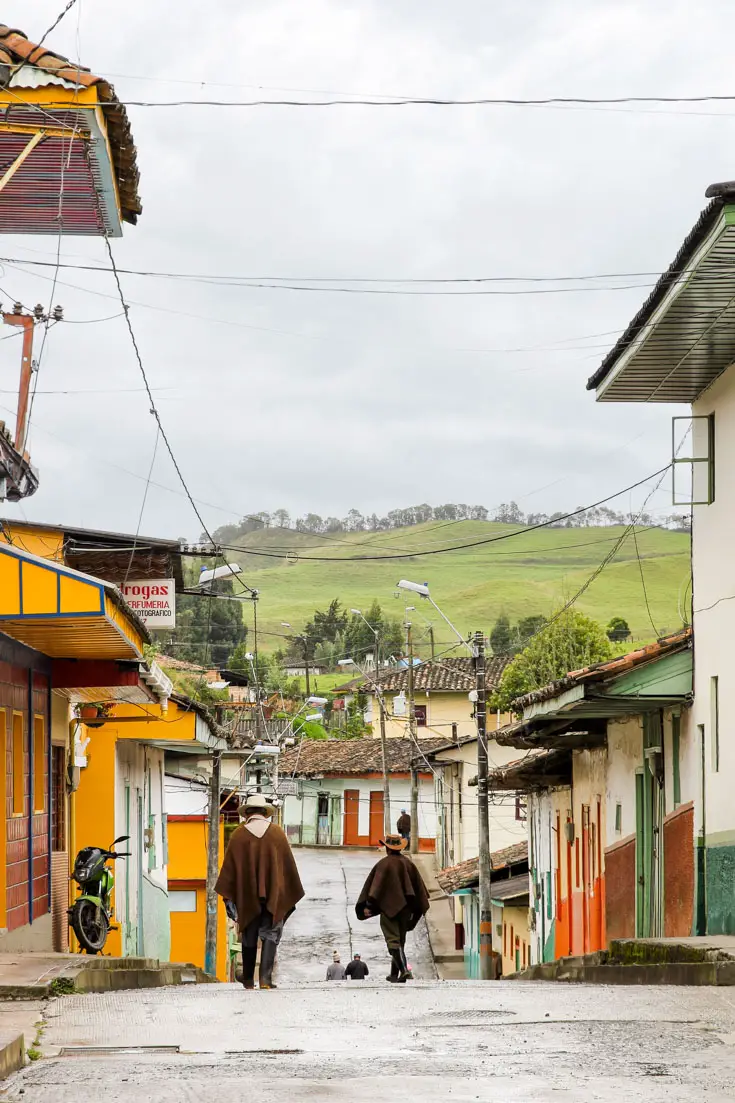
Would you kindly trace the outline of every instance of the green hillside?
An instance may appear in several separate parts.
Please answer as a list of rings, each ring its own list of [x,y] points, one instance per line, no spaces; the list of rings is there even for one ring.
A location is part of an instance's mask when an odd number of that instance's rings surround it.
[[[227,555],[242,566],[246,580],[260,591],[258,607],[260,645],[267,652],[282,644],[283,620],[297,628],[337,596],[345,606],[365,609],[377,598],[388,616],[404,617],[403,605],[412,604],[433,623],[438,647],[454,642],[451,633],[428,603],[403,592],[395,599],[395,584],[400,577],[429,583],[433,597],[461,631],[490,630],[498,614],[505,613],[512,619],[537,613],[547,614],[578,590],[606,556],[624,530],[620,527],[546,528],[470,549],[379,562],[359,560],[357,556],[385,556],[414,551],[433,551],[511,533],[515,527],[494,522],[464,521],[450,524],[440,522],[377,533],[342,533],[322,537],[274,527],[247,534],[235,542],[244,549]],[[688,534],[653,528],[638,531],[638,544],[653,621],[659,633],[675,630],[682,622],[681,613],[689,597],[690,543]],[[634,540],[630,535],[615,557],[579,600],[577,608],[604,623],[616,614],[628,620],[636,643],[655,638],[646,608]],[[414,615],[418,636],[424,622]],[[296,556],[320,557],[309,562]],[[252,621],[248,606],[244,616]]]

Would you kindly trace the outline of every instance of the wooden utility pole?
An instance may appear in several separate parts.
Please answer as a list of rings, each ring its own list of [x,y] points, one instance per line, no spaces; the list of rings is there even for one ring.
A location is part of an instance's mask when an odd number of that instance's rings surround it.
[[[207,852],[206,909],[205,944],[205,972],[216,977],[217,950],[218,898],[215,889],[219,871],[219,837],[221,774],[221,752],[214,752],[212,759],[212,773],[210,786],[209,803]]]
[[[488,753],[486,723],[485,643],[483,632],[476,632],[474,638],[476,684],[477,762],[479,885],[479,963],[480,979],[493,980],[492,939],[491,865],[490,850],[488,793]]]
[[[386,734],[386,716],[385,703],[379,680],[380,670],[380,643],[379,634],[375,630],[375,681],[374,686],[378,701],[383,779],[384,825],[384,832],[391,833],[391,815],[389,773]]]
[[[418,853],[419,845],[419,826],[418,822],[419,802],[419,792],[418,775],[416,725],[414,686],[413,645],[411,622],[406,623],[407,634],[408,670],[408,713],[409,735],[412,744],[411,751],[411,824],[410,853]]]
[[[428,631],[430,640],[431,655],[432,661],[435,659],[435,641],[433,625],[429,625]]]

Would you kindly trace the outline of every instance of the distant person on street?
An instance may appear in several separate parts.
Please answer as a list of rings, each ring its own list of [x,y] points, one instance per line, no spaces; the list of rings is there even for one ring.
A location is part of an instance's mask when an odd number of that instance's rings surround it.
[[[412,977],[405,955],[405,942],[407,932],[414,929],[421,918],[429,909],[428,893],[417,867],[402,852],[407,844],[405,839],[398,835],[387,834],[379,841],[386,849],[386,855],[371,870],[363,887],[355,907],[357,918],[363,920],[379,914],[382,932],[392,959],[391,973],[386,979],[393,983],[404,983]]]
[[[410,842],[411,830],[411,817],[404,808],[402,810],[397,822],[397,831],[400,836],[408,842]]]
[[[345,971],[346,977],[352,980],[362,980],[369,975],[369,970],[367,964],[361,960],[361,954],[355,954],[353,958],[348,964]]]
[[[341,964],[339,952],[335,951],[334,950],[332,963],[328,966],[326,974],[326,981],[339,980],[344,980],[346,973],[345,967]]]
[[[243,986],[253,990],[255,967],[259,939],[262,944],[258,986],[262,989],[276,988],[271,978],[277,950],[286,921],[305,894],[293,855],[284,831],[270,819],[273,810],[262,794],[256,793],[247,798],[244,809],[245,821],[232,833],[215,889],[224,898],[227,909],[231,914],[233,904],[242,941]]]

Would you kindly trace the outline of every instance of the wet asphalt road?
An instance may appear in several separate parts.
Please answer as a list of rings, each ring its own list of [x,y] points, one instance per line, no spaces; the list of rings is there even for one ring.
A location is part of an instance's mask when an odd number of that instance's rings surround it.
[[[491,1100],[495,1103],[554,1100],[664,1103],[735,1100],[735,988],[613,988],[549,984],[416,981],[400,987],[386,984],[375,923],[357,924],[350,904],[373,856],[356,853],[297,852],[311,899],[293,920],[281,956],[279,991],[246,993],[237,986],[209,986],[69,997],[51,1003],[42,1047],[48,1056],[6,1083],[4,1098],[17,1103],[59,1103],[89,1097],[114,1103],[216,1101],[367,1103]],[[347,956],[350,936],[373,966],[369,983],[327,983],[321,980],[335,945]],[[409,953],[420,977],[432,976],[421,932]]]

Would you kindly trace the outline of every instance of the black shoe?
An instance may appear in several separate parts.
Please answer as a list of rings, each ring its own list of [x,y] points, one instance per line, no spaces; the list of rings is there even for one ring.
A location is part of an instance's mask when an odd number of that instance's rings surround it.
[[[276,987],[272,980],[272,973],[275,962],[277,947],[276,943],[271,940],[264,940],[261,945],[261,954],[259,974],[259,987],[262,989],[271,989]]]
[[[399,983],[404,983],[409,979],[413,979],[413,975],[409,969],[405,953],[405,949],[402,946],[398,953],[400,966],[400,970],[398,980]]]
[[[402,968],[401,952],[398,948],[390,951],[392,962],[390,975],[386,979],[392,983],[405,983],[405,978],[401,978]]]
[[[253,948],[242,947],[242,983],[245,989],[254,989],[254,978],[257,953],[257,947]]]

